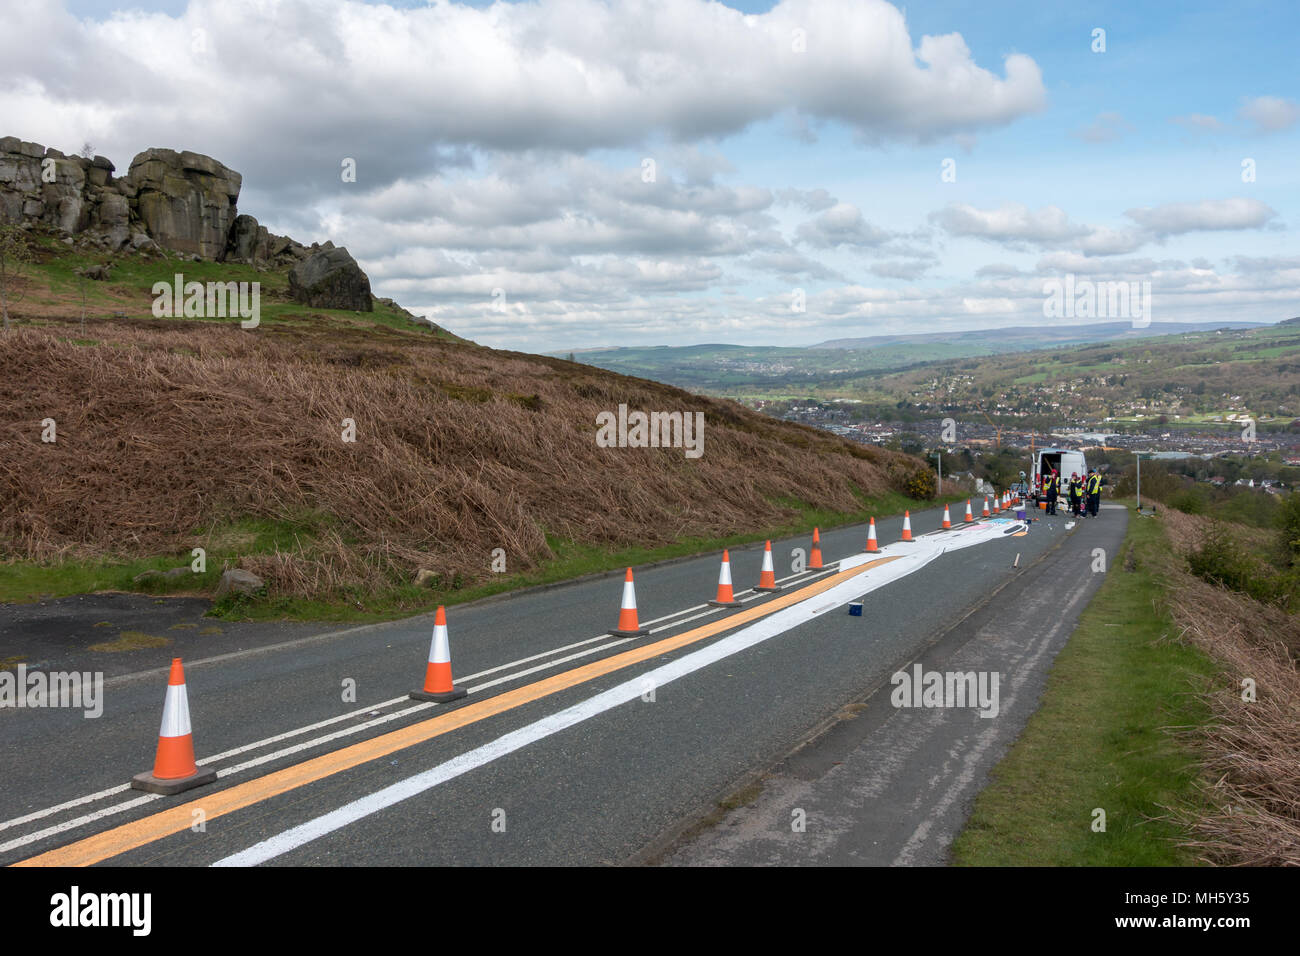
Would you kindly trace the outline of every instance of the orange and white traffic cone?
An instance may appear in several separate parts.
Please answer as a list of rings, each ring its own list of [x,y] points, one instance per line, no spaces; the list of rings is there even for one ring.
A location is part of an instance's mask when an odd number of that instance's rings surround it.
[[[901,541],[906,542],[910,542],[914,540],[912,534],[910,522],[910,511],[905,511],[904,521],[902,531]]]
[[[815,527],[814,530],[813,539],[808,567],[811,570],[819,570],[824,568],[823,561],[820,545],[819,529]]]
[[[990,517],[991,514],[989,506],[989,500],[987,494],[984,498],[983,508],[982,513],[982,517]]]
[[[131,788],[159,794],[170,795],[213,782],[218,778],[215,769],[196,765],[185,680],[181,658],[176,658],[172,661],[153,771],[139,774],[131,778]]]
[[[946,529],[951,529],[951,523],[948,504],[945,504],[941,528]]]
[[[735,600],[731,576],[728,551],[724,549],[719,578],[716,599],[707,603],[712,606],[726,608],[740,607],[742,603]]]
[[[870,521],[865,551],[868,553],[873,553],[879,551],[874,518],[873,516]]]
[[[425,681],[422,689],[410,692],[409,697],[414,700],[445,703],[467,696],[467,690],[454,685],[450,661],[448,633],[446,622],[445,608],[439,605],[435,617],[435,622],[426,669]]]
[[[970,499],[967,499],[966,508],[964,519],[965,522],[969,522],[973,521],[973,518]]]
[[[776,584],[770,540],[765,543],[765,549],[760,576],[760,584],[753,590],[774,592],[780,590],[780,586]]]
[[[632,569],[628,567],[626,571],[619,620],[617,628],[610,630],[608,634],[621,637],[634,637],[645,636],[649,634],[649,630],[639,627]]]

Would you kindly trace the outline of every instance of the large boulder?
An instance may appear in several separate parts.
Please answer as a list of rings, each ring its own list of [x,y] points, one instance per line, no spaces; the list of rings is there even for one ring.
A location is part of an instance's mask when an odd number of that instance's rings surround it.
[[[242,213],[234,219],[227,244],[226,261],[244,263],[252,265],[266,262],[269,257],[269,231],[252,216]]]
[[[223,571],[214,596],[219,599],[224,597],[231,593],[252,596],[257,594],[265,585],[264,581],[259,577],[251,572],[241,569],[231,569]]]
[[[153,148],[138,154],[132,161],[126,179],[135,192],[137,214],[152,238],[162,247],[181,253],[219,261],[224,259],[231,227],[236,215],[236,203],[242,183],[242,176],[210,157],[187,151]]]
[[[326,308],[370,312],[373,308],[369,279],[344,247],[319,250],[293,267],[289,274],[289,292],[295,300],[316,308]]]

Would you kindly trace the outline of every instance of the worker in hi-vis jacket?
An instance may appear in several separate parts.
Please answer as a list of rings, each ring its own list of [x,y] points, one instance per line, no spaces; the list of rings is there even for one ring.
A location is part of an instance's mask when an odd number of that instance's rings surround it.
[[[1095,468],[1089,475],[1085,485],[1087,496],[1087,509],[1089,516],[1096,517],[1098,514],[1102,479],[1100,474]]]

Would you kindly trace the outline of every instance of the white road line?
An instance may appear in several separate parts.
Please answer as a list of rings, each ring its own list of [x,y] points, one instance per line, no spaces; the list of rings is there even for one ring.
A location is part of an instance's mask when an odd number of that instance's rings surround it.
[[[413,706],[275,751],[218,771],[218,777],[223,778],[330,742],[436,706],[431,703],[420,703]],[[409,697],[403,696],[233,749],[196,761],[201,765],[206,765],[314,730],[353,717],[357,714],[408,701]],[[0,845],[0,852],[30,844],[51,835],[80,827],[141,804],[143,798],[136,798],[24,836]],[[623,638],[468,688],[470,694],[554,667],[631,641]],[[0,830],[45,817],[64,810],[128,791],[130,785],[122,785],[32,813],[0,824]],[[497,667],[460,679],[466,682],[482,674],[491,674],[503,668]],[[597,637],[566,646],[573,647],[601,639]],[[551,651],[522,660],[533,660],[556,652]]]
[[[0,853],[2,853],[75,828],[90,822],[113,815],[160,798],[159,794],[144,794],[131,800],[105,808],[80,818],[55,825],[34,833],[21,837],[0,845]]]
[[[199,765],[209,765],[371,712],[409,701],[409,697],[405,695],[367,706],[196,760]],[[0,822],[0,831],[23,825],[67,810],[130,791],[130,784],[123,784]],[[458,678],[462,682],[468,682],[506,669],[601,640],[609,635],[600,635]],[[532,668],[524,672],[472,688],[471,692],[484,689],[545,668]],[[100,818],[98,814],[91,814],[68,822],[70,826],[88,823]],[[335,738],[340,735],[329,735],[308,743],[308,747]],[[348,733],[353,733],[373,725],[373,721],[354,726]],[[625,642],[616,641],[585,653],[590,653]],[[399,716],[422,708],[412,706],[394,716]],[[298,747],[278,752],[276,756],[307,748]],[[572,655],[547,666],[573,659]],[[246,764],[240,766],[255,766],[265,760]],[[233,770],[219,772],[220,776]]]
[[[1000,537],[1000,528],[964,528],[965,534],[948,539],[944,544],[926,542],[932,546],[903,549],[898,559],[830,588],[816,609],[807,600],[781,610],[718,641],[622,683],[609,690],[521,728],[416,775],[258,843],[248,849],[216,861],[213,866],[248,866],[265,862],[495,760],[641,696],[647,679],[659,687],[781,634],[841,604],[875,590],[922,567],[949,550],[962,548]],[[841,570],[856,567],[882,556],[890,556],[888,546],[879,554],[863,554],[841,562]]]
[[[201,765],[207,765],[306,733],[373,711],[409,701],[409,697],[403,696],[358,709],[330,718],[251,743],[243,745],[197,761]]]
[[[218,777],[225,777],[341,738],[428,708],[432,704],[418,704],[379,718],[297,744],[218,771]],[[367,706],[199,759],[197,763],[205,766],[353,718],[366,713],[409,701],[409,697],[402,696]],[[142,804],[157,795],[147,795],[90,813],[0,845],[0,852],[32,843],[47,836],[74,829]],[[130,784],[123,784],[58,804],[0,823],[0,832],[77,807],[130,791]],[[624,638],[468,688],[470,695],[630,641]],[[464,683],[568,650],[591,644],[609,636],[602,634],[490,668],[457,679],[459,683]],[[811,579],[829,574],[839,562],[831,562],[827,568],[794,574],[777,580],[782,582],[804,577]],[[652,633],[681,625],[724,609],[710,609],[672,624],[650,629]],[[668,620],[709,605],[701,604],[644,622],[643,626]],[[747,603],[764,596],[751,588],[737,593],[738,602]],[[208,658],[204,663],[214,663],[236,654]]]
[[[124,792],[130,789],[129,784],[124,784],[91,794],[0,823],[0,831],[48,816],[63,810],[95,801]]]
[[[276,759],[306,750],[320,745],[409,715],[417,712],[435,707],[433,702],[421,702],[412,707],[376,718],[372,720],[319,737],[261,756],[231,767],[218,771],[219,778],[238,773],[251,768],[263,765]]]

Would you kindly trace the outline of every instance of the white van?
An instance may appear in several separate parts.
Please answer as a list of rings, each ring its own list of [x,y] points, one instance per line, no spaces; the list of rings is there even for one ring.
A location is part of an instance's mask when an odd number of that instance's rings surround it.
[[[1089,473],[1083,452],[1064,448],[1046,447],[1035,452],[1031,479],[1036,501],[1046,500],[1042,490],[1044,478],[1055,469],[1061,479],[1060,488],[1061,497],[1065,496],[1071,474],[1077,473],[1082,480]]]

